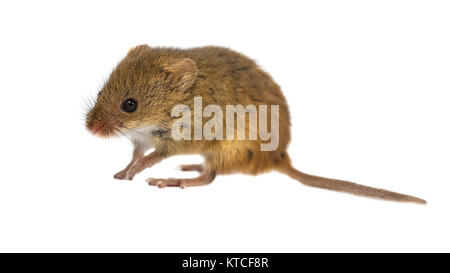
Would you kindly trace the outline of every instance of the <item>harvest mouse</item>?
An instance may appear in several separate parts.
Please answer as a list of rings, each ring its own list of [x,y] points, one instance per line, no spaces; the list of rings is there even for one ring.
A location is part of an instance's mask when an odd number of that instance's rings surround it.
[[[217,175],[240,173],[255,175],[271,171],[281,172],[306,185],[381,199],[426,204],[425,200],[415,197],[345,181],[316,176],[304,173],[294,168],[287,152],[287,147],[290,140],[290,118],[287,102],[280,89],[273,79],[252,60],[241,54],[226,48],[210,46],[188,49],[164,48],[153,48],[146,45],[141,45],[131,49],[126,56],[113,71],[98,95],[95,104],[91,106],[87,114],[86,127],[94,134],[105,137],[120,135],[128,137],[134,145],[132,160],[123,170],[114,175],[114,178],[132,180],[135,175],[171,156],[185,154],[198,154],[204,157],[204,164],[183,165],[181,170],[200,172],[197,178],[170,178],[166,179],[148,178],[149,184],[160,187],[188,187],[205,185],[211,183]],[[181,115],[173,115],[174,106],[183,105],[190,109],[195,108],[195,98],[201,98],[200,106],[217,105],[224,110],[227,105],[252,105],[259,107],[267,105],[277,106],[278,113],[268,113],[269,120],[276,115],[278,137],[276,149],[261,150],[264,139],[258,135],[257,139],[197,139],[189,132],[186,138],[174,139],[173,125],[180,120]],[[245,122],[245,134],[251,134],[249,122]],[[190,116],[185,127],[190,129]],[[153,148],[153,152],[145,156],[145,152]],[[200,121],[208,120],[204,116],[200,116]],[[219,132],[219,128],[215,127],[215,132]]]

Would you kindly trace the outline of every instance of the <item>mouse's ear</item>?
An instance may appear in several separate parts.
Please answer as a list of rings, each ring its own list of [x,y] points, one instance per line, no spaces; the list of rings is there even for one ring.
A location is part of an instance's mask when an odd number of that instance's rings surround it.
[[[168,72],[175,75],[178,81],[177,86],[182,90],[187,89],[193,85],[197,77],[197,68],[195,63],[192,59],[186,58],[182,58],[170,62],[163,67],[164,71]]]

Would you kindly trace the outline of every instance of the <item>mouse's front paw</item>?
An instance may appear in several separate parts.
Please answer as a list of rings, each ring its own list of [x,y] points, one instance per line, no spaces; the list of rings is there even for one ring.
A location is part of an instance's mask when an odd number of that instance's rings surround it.
[[[135,161],[128,169],[126,172],[125,177],[124,179],[131,180],[132,180],[137,173],[141,172],[144,168],[145,161],[142,159]]]
[[[128,180],[132,180],[137,173],[137,167],[135,167],[131,166],[126,173],[124,179]]]
[[[114,177],[116,179],[122,180],[126,179],[126,177],[128,169],[125,169],[115,174]]]

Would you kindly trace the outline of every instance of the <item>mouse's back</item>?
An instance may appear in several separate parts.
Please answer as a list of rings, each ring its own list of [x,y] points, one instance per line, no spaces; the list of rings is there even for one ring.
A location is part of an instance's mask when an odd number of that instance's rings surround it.
[[[192,97],[201,97],[204,106],[213,104],[218,105],[226,112],[226,106],[242,105],[245,107],[254,106],[258,113],[257,122],[259,127],[261,122],[265,123],[268,132],[273,131],[271,109],[277,106],[278,112],[276,122],[278,126],[275,147],[266,151],[261,151],[261,144],[271,142],[267,139],[262,140],[257,129],[257,140],[249,140],[250,123],[249,116],[246,116],[246,133],[245,140],[237,140],[219,143],[222,153],[211,155],[218,164],[222,164],[222,172],[226,173],[236,171],[254,174],[270,170],[282,161],[289,161],[286,151],[290,138],[290,120],[288,106],[279,86],[274,81],[269,74],[264,71],[251,59],[237,52],[226,48],[210,46],[185,50],[183,55],[191,59],[196,63],[198,70],[197,79],[191,90]],[[264,121],[260,115],[260,106],[266,107],[267,115]]]

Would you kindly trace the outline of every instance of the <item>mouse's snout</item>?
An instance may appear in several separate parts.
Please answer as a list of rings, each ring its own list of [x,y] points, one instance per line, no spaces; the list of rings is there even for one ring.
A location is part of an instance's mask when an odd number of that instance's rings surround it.
[[[92,134],[97,135],[101,137],[108,137],[114,135],[116,135],[117,132],[119,127],[121,126],[121,122],[116,118],[112,116],[109,116],[105,118],[96,118],[92,116],[94,115],[89,115],[89,116],[86,121],[86,127]]]

